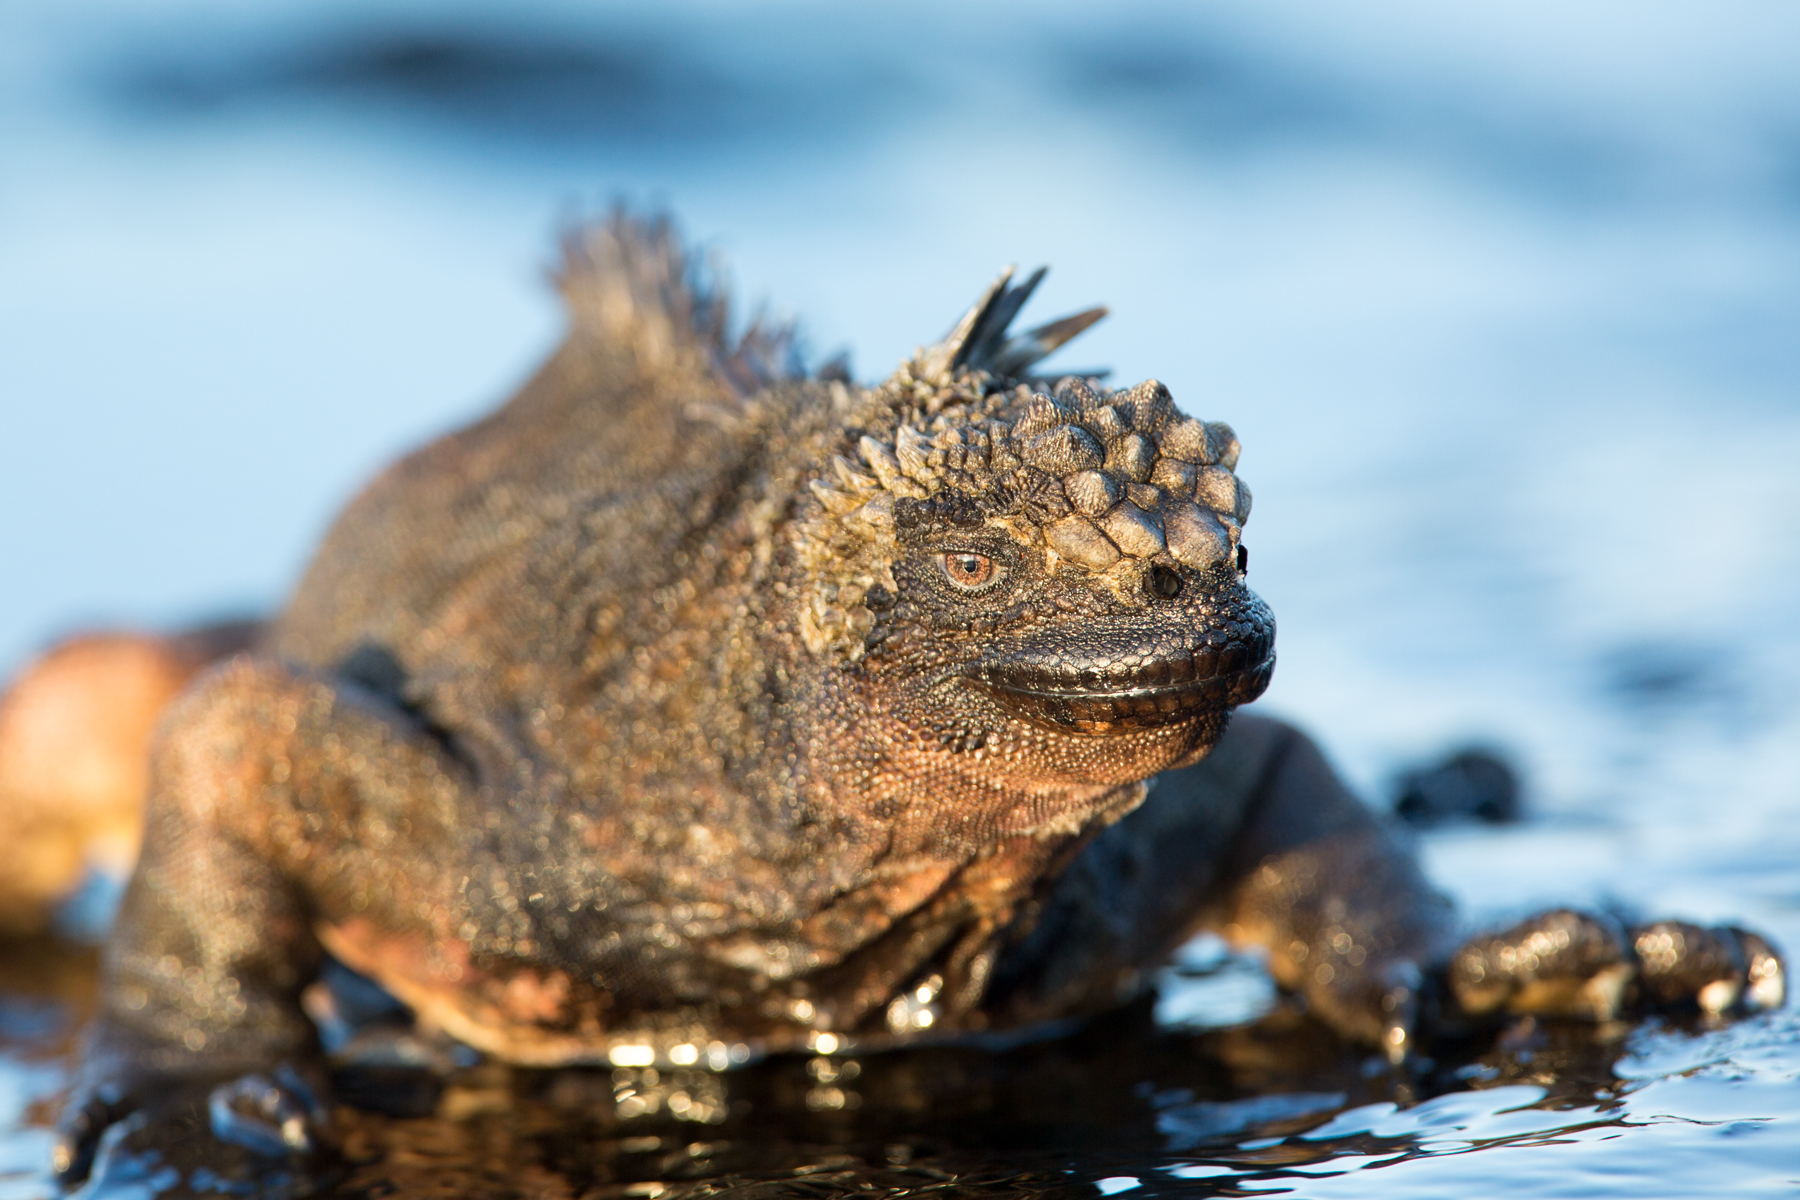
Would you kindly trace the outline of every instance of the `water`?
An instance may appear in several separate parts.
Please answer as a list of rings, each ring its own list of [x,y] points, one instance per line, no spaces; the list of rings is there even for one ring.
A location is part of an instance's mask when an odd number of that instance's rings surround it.
[[[171,622],[274,605],[330,513],[382,460],[500,398],[557,337],[559,317],[539,277],[559,215],[622,194],[671,204],[690,232],[729,255],[741,295],[803,316],[816,353],[850,345],[865,378],[937,334],[1004,261],[1055,265],[1034,310],[1048,317],[1104,300],[1115,314],[1063,357],[1165,380],[1190,412],[1235,423],[1258,504],[1248,529],[1253,583],[1281,617],[1282,666],[1262,706],[1304,722],[1372,799],[1401,767],[1470,740],[1501,747],[1527,772],[1531,820],[1503,832],[1447,829],[1423,840],[1426,866],[1477,921],[1567,900],[1747,923],[1800,948],[1800,471],[1800,171],[1794,11],[1785,5],[1311,4],[922,6],[881,15],[817,5],[366,4],[12,0],[0,21],[0,665],[81,624]],[[403,1147],[409,1187],[552,1193],[717,1176],[741,1183],[838,1161],[805,1178],[917,1187],[946,1170],[973,1190],[1332,1195],[1759,1195],[1800,1180],[1794,1019],[1784,1012],[1722,1031],[1637,1028],[1610,1042],[1542,1029],[1403,1085],[1322,1050],[1280,1067],[1235,1053],[1280,1037],[1156,1028],[1152,1012],[1019,1062],[867,1066],[861,1109],[813,1112],[803,1062],[740,1080],[749,1109],[718,1127],[604,1125],[614,1085],[474,1081],[464,1106],[427,1121],[358,1117],[369,1143]],[[82,951],[8,947],[0,1008],[0,1196],[43,1194],[44,1121],[88,987]],[[939,1069],[988,1101],[930,1092],[950,1128],[891,1162],[884,1137],[922,1122],[881,1099],[876,1080]],[[1164,1019],[1254,1015],[1269,997],[1237,967],[1164,996]],[[1014,1111],[1059,1070],[1041,1120]]]
[[[1676,1028],[1653,1022],[1631,1029],[1517,1025],[1495,1044],[1451,1051],[1419,1073],[1395,1078],[1279,1004],[1255,1025],[1208,1029],[1160,1025],[1145,1004],[1064,1038],[1001,1055],[944,1049],[848,1060],[790,1058],[720,1077],[701,1072],[511,1071],[485,1064],[455,1076],[429,1116],[402,1117],[345,1109],[338,1124],[347,1160],[334,1194],[346,1196],[603,1197],[905,1195],[1093,1197],[1097,1194],[1435,1197],[1497,1194],[1631,1198],[1790,1195],[1800,1178],[1800,1020],[1791,1009],[1721,1029]],[[0,1022],[0,1197],[52,1196],[41,1174],[69,1036],[92,997],[92,954],[41,943],[11,961]],[[1216,962],[1172,989],[1203,991],[1242,965]],[[1216,1013],[1229,1018],[1242,983],[1226,980]],[[153,1180],[169,1163],[139,1164],[139,1176]]]

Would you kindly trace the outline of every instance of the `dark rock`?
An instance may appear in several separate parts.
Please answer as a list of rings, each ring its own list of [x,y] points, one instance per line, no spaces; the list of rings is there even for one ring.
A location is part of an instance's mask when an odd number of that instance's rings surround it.
[[[1470,820],[1491,824],[1508,824],[1522,817],[1520,776],[1515,768],[1496,752],[1481,748],[1464,748],[1432,766],[1406,771],[1399,779],[1393,811],[1403,820],[1418,827]]]

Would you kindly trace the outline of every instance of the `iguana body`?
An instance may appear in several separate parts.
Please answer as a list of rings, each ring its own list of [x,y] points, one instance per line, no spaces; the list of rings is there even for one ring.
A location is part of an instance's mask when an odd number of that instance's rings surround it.
[[[1245,585],[1240,530],[1250,508],[1230,428],[1184,417],[1156,382],[1117,392],[1032,379],[1030,365],[1091,317],[1009,335],[1029,288],[994,287],[950,336],[873,389],[788,372],[780,335],[725,340],[723,304],[694,286],[668,229],[617,219],[574,240],[563,282],[573,316],[569,340],[517,397],[489,418],[403,459],[350,506],[257,653],[223,664],[178,701],[155,752],[145,849],[110,948],[103,1017],[67,1127],[63,1165],[78,1175],[98,1131],[161,1081],[217,1079],[316,1061],[316,1037],[298,1002],[328,950],[467,1043],[517,1063],[727,1064],[754,1053],[1018,1028],[1115,1004],[1178,941],[1207,924],[1269,949],[1275,974],[1345,1034],[1405,1051],[1421,973],[1449,956],[1445,907],[1300,736],[1264,720],[1225,727],[1230,709],[1261,694],[1273,665],[1273,619]],[[1633,966],[1604,921],[1558,914],[1532,960],[1474,957],[1497,1008],[1549,977],[1534,1006],[1594,1013],[1616,1006]],[[250,1109],[295,1146],[312,1136],[293,1088],[261,1078],[214,1103]]]

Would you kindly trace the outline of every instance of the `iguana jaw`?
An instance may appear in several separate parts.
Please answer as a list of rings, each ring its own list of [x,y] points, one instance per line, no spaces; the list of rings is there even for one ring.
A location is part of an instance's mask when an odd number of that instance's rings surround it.
[[[1217,626],[1164,629],[1149,638],[1127,631],[1091,630],[1073,646],[1067,637],[1033,639],[968,667],[964,675],[980,685],[1006,714],[1040,727],[1065,732],[1098,735],[1157,728],[1224,711],[1258,698],[1269,684],[1275,661],[1273,619],[1257,597],[1245,591],[1230,620]]]
[[[1197,677],[1195,671],[1204,670],[1190,659],[1156,662],[1133,676],[1126,686],[1114,688],[1069,688],[1067,676],[1043,677],[1034,672],[995,670],[982,680],[1000,704],[1014,716],[1036,725],[1066,731],[1102,735],[1124,730],[1158,727],[1247,703],[1262,695],[1271,677],[1276,657],[1272,650],[1252,667]],[[1159,677],[1170,680],[1162,684],[1148,682]]]

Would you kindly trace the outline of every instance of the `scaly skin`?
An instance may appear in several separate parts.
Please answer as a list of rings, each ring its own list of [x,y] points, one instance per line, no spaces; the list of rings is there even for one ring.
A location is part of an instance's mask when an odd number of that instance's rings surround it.
[[[305,1150],[317,1137],[323,1072],[299,996],[329,953],[384,985],[429,1023],[513,1063],[720,1064],[784,1048],[855,1047],[1029,1025],[1114,1005],[1167,950],[1205,924],[1270,950],[1275,973],[1345,1034],[1405,1052],[1425,970],[1448,958],[1447,909],[1301,736],[1274,723],[1227,716],[1263,691],[1273,666],[1274,620],[1245,584],[1241,531],[1250,506],[1230,428],[1184,418],[1157,382],[1114,393],[1074,380],[1048,391],[1027,369],[1094,314],[1011,337],[1007,327],[1029,289],[995,285],[952,335],[872,390],[785,372],[779,333],[725,343],[723,304],[693,287],[668,229],[618,218],[573,240],[563,284],[574,316],[568,342],[504,409],[396,464],[348,508],[259,652],[223,663],[180,699],[155,750],[144,852],[108,953],[104,1009],[58,1153],[66,1178],[82,1175],[101,1130],[163,1087],[213,1086],[213,1126],[243,1147]]]

